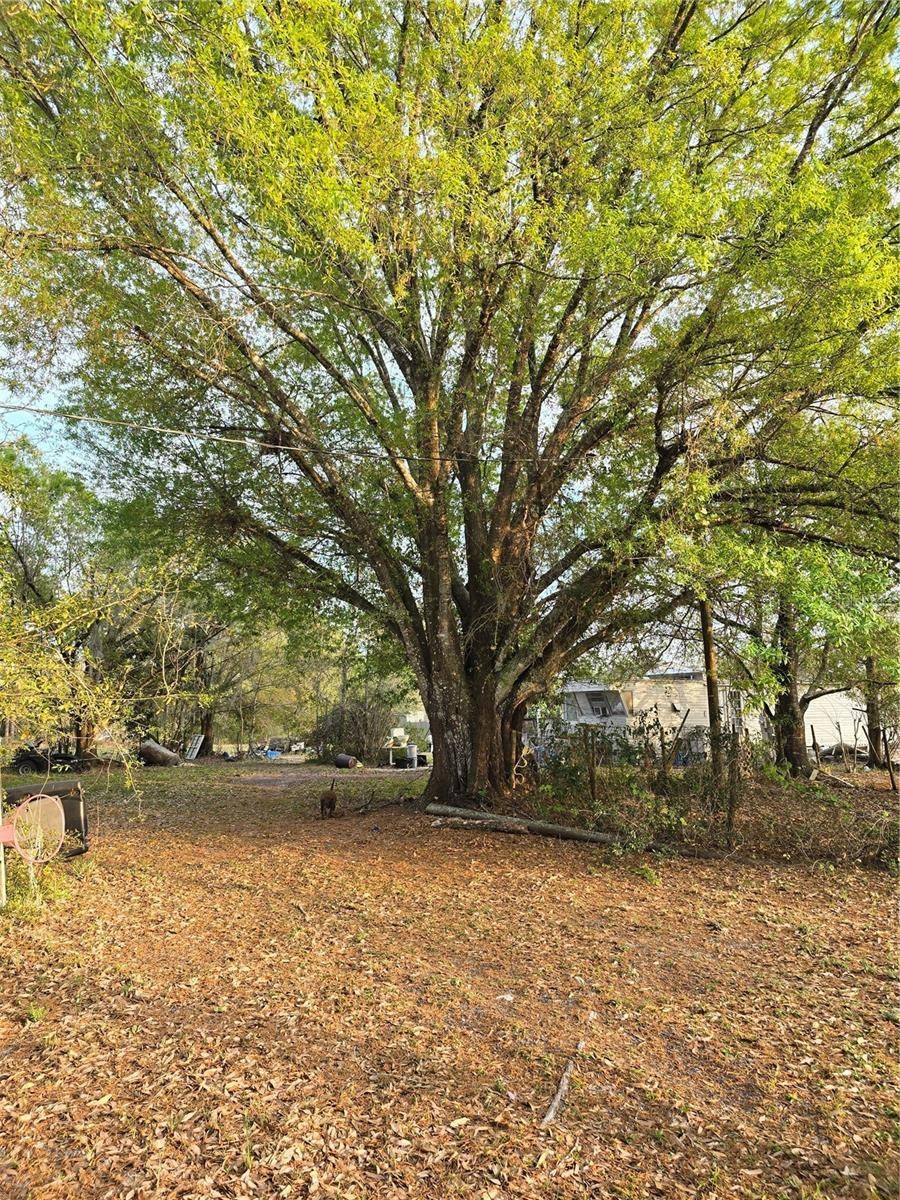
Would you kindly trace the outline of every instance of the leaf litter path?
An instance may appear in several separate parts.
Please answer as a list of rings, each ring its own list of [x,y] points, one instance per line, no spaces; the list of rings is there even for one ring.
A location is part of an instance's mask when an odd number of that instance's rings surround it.
[[[892,1194],[896,1164],[889,1139],[893,1034],[891,880],[874,872],[673,861],[655,863],[658,884],[636,872],[639,859],[608,862],[595,847],[432,828],[428,817],[397,809],[325,822],[311,819],[322,773],[297,767],[284,788],[256,787],[235,767],[144,773],[141,805],[107,780],[92,785],[91,813],[101,826],[90,868],[69,881],[70,894],[29,923],[0,922],[0,1195],[5,1200],[129,1200],[133,1197],[476,1197],[820,1197]],[[564,1108],[549,1130],[538,1128],[565,1064],[583,1038]],[[410,785],[389,776],[373,784],[382,796]],[[369,795],[370,779],[353,780],[359,798]]]

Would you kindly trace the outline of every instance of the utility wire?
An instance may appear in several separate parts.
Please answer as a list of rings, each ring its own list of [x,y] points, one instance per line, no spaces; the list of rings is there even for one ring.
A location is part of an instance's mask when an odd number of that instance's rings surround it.
[[[122,418],[111,418],[83,413],[66,412],[42,407],[22,404],[0,404],[0,412],[5,413],[21,412],[70,421],[90,423],[113,427],[239,446],[249,449],[265,449],[284,452],[294,448],[303,450],[302,446],[293,447],[278,443],[261,441],[251,436],[241,437],[187,430],[129,420]],[[396,457],[415,462],[440,462],[455,463],[459,457],[465,457],[483,464],[497,463],[501,460],[494,460],[475,455],[431,455],[409,454],[398,449]],[[342,454],[388,462],[395,461],[388,453],[368,449],[343,446],[336,449]],[[521,463],[535,463],[545,461],[539,456],[505,456],[506,461]],[[593,450],[587,453],[592,456],[599,451]]]

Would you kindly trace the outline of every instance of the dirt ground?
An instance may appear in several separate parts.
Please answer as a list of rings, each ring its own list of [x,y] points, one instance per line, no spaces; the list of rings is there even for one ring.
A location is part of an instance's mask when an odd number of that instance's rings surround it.
[[[892,1082],[897,1012],[892,878],[860,869],[608,857],[599,847],[432,827],[431,819],[406,807],[322,822],[312,817],[323,774],[305,766],[255,764],[142,771],[139,800],[123,790],[120,776],[90,782],[93,852],[55,874],[68,892],[28,919],[14,911],[0,918],[0,1193],[3,1200],[76,1200],[191,1197],[500,1198],[513,1197],[825,1197],[895,1195],[897,1159],[890,1128],[898,1113]],[[339,809],[422,788],[421,774],[379,771],[339,779]],[[571,1088],[555,1124],[539,1128],[567,1062],[575,1054]]]

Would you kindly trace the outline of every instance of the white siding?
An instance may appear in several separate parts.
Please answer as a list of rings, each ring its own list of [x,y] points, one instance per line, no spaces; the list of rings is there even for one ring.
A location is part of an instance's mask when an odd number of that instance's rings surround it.
[[[563,718],[570,725],[596,725],[607,729],[624,728],[635,723],[642,714],[657,718],[666,730],[675,730],[687,713],[684,731],[709,729],[709,716],[705,679],[670,676],[628,681],[617,692],[625,699],[628,711],[605,717],[592,714],[589,693],[614,689],[603,683],[580,681],[567,685],[563,701]],[[811,746],[810,725],[814,726],[819,745],[830,745],[838,740],[837,725],[839,721],[845,742],[853,743],[854,717],[859,720],[862,703],[848,692],[840,692],[811,702],[806,717],[806,734]],[[723,723],[728,731],[736,723],[754,739],[770,735],[761,709],[752,708],[738,690],[723,684],[720,689]],[[858,734],[859,745],[865,744],[865,730],[860,726]]]
[[[834,745],[840,741],[838,728],[845,744],[854,745],[854,737],[860,747],[867,746],[864,705],[861,699],[849,692],[843,691],[815,699],[808,705],[805,716],[805,732],[808,746],[812,746],[812,731],[813,727],[819,747]]]
[[[709,728],[709,716],[705,680],[701,678],[681,678],[673,676],[629,681],[618,690],[627,710],[604,718],[591,712],[590,693],[612,689],[601,683],[577,683],[568,685],[563,701],[563,715],[566,722],[572,724],[594,724],[609,728],[623,728],[641,716],[656,717],[665,729],[676,729],[685,717],[685,730]],[[760,731],[758,714],[747,713],[738,693],[722,686],[720,694],[724,721],[729,728],[738,715],[754,736]]]
[[[665,729],[677,729],[685,717],[684,731],[709,728],[708,706],[705,681],[701,679],[672,678],[667,679],[648,679],[635,681],[630,685],[634,696],[634,716],[643,713],[656,717]]]
[[[642,715],[651,720],[655,718],[668,730],[677,729],[685,718],[684,730],[707,729],[709,721],[705,681],[701,678],[680,678],[674,676],[664,678],[627,681],[620,689],[611,689],[608,684],[579,682],[568,685],[563,697],[563,717],[568,724],[595,725],[608,729],[623,729],[636,723]],[[608,716],[599,716],[592,712],[590,694],[609,690],[622,699],[621,709]],[[723,689],[723,707],[728,703],[727,690]]]

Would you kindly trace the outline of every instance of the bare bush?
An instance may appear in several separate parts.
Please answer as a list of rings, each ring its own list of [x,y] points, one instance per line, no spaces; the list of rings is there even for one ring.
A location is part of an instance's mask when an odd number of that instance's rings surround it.
[[[323,757],[330,757],[335,753],[348,753],[365,762],[371,762],[376,758],[379,750],[387,741],[394,718],[394,712],[389,702],[383,697],[375,695],[364,698],[350,698],[336,705],[321,717],[312,731],[311,740],[319,748]]]

